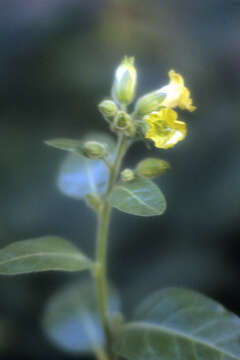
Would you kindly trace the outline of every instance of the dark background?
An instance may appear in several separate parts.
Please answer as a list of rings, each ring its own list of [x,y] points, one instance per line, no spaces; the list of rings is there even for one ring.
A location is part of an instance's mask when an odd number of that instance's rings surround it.
[[[0,186],[0,235],[1,247],[15,241],[47,234],[55,234],[70,239],[91,256],[94,248],[95,219],[84,203],[65,197],[56,189],[56,175],[65,153],[45,147],[42,140],[55,137],[80,137],[93,130],[108,131],[107,126],[97,111],[97,104],[110,93],[114,70],[124,55],[135,55],[139,73],[138,96],[168,83],[167,72],[172,68],[183,75],[198,109],[192,114],[185,112],[180,115],[188,124],[188,135],[184,142],[167,151],[147,151],[143,144],[137,144],[129,153],[127,164],[132,166],[145,155],[161,156],[172,164],[172,170],[157,181],[168,199],[168,210],[163,217],[141,218],[114,212],[109,251],[109,276],[120,291],[125,314],[130,314],[140,299],[153,290],[174,285],[189,287],[202,292],[221,302],[229,309],[240,315],[239,264],[240,206],[240,119],[239,115],[240,77],[240,2],[236,0],[170,0],[166,1],[142,0],[103,1],[91,0],[0,0],[0,7]],[[16,354],[26,359],[70,359],[74,357],[58,350],[48,342],[41,329],[40,321],[45,302],[54,291],[77,276],[60,273],[46,273],[34,275],[0,278],[0,359],[14,358]]]

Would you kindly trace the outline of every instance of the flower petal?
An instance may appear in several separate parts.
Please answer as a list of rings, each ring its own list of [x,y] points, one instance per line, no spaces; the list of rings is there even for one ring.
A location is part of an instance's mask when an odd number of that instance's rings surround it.
[[[150,114],[144,118],[148,126],[148,129],[146,133],[145,137],[152,140],[157,148],[161,148],[166,149],[174,146],[178,142],[184,139],[186,135],[186,124],[183,122],[177,120],[177,113],[173,110],[169,108],[164,108],[158,112],[154,112]]]
[[[170,80],[169,84],[165,86],[160,90],[164,92],[167,94],[167,95],[162,104],[164,106],[171,108],[178,107],[182,109],[186,109],[192,112],[196,109],[196,107],[192,105],[192,100],[190,96],[190,91],[184,85],[184,81],[183,77],[179,74],[177,74],[174,70],[170,70],[169,72],[169,76]]]
[[[170,70],[168,74],[170,79],[170,82],[176,84],[174,85],[184,86],[184,80],[182,76],[174,71],[175,70]]]

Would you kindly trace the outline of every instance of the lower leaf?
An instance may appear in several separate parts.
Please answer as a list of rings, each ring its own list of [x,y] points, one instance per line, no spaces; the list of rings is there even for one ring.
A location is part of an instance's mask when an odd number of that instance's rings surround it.
[[[93,264],[91,260],[84,255],[80,250],[71,243],[66,240],[56,236],[45,236],[39,238],[20,241],[11,244],[0,250],[0,274],[5,275],[15,275],[19,274],[52,270],[67,271],[79,271],[92,268]]]
[[[43,319],[43,329],[51,340],[59,347],[66,351],[78,353],[86,353],[93,352],[93,349],[103,347],[105,342],[98,311],[97,301],[96,297],[95,284],[85,280],[83,283],[79,282],[65,287],[52,297],[46,307]],[[109,304],[110,316],[112,316],[119,311],[119,300],[116,292],[110,289]]]
[[[166,360],[227,360],[240,359],[240,320],[237,316],[226,310],[223,306],[212,300],[195,292],[183,289],[174,288],[171,288],[158,292],[147,298],[137,310],[134,321],[123,326],[120,331],[114,345],[115,352],[119,355],[131,360],[144,360],[148,359],[155,360],[159,359]]]

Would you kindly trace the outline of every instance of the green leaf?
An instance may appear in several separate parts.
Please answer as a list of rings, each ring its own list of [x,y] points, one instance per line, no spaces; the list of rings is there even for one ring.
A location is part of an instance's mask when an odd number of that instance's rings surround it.
[[[170,288],[156,293],[145,300],[142,305],[138,308],[133,322],[122,327],[114,345],[116,353],[129,360],[140,360],[147,359],[154,360],[158,359],[163,360],[223,360],[240,359],[240,320],[237,316],[226,310],[223,306],[212,300],[198,293],[184,289]]]
[[[98,193],[103,193],[105,188],[108,176],[108,171],[105,165],[102,161],[89,159],[81,155],[69,154],[64,161],[61,166],[57,181],[58,187],[62,193],[66,195],[76,199],[80,199],[85,198],[87,194]]]
[[[50,300],[45,309],[43,319],[43,328],[50,339],[54,343],[59,347],[66,351],[78,353],[82,352],[87,353],[92,352],[94,347],[98,348],[104,346],[104,337],[99,316],[96,295],[96,289],[95,284],[88,280],[83,283],[79,282],[66,286],[53,296]],[[119,310],[119,299],[115,291],[109,288],[110,297],[109,298],[109,306],[110,316],[113,317]]]
[[[65,159],[62,164],[59,172],[57,181],[58,187],[62,193],[66,195],[76,199],[80,199],[85,198],[87,194],[97,193],[101,194],[104,192],[108,178],[108,170],[105,164],[100,160],[95,160],[89,159],[80,154],[76,155],[71,153]],[[113,158],[115,146],[111,137],[101,134],[94,134],[90,136],[83,139],[83,141],[90,141],[95,140],[108,145],[108,148]]]
[[[0,274],[7,275],[14,275],[26,273],[54,270],[65,271],[79,271],[93,267],[91,260],[84,255],[71,243],[57,236],[45,236],[39,238],[20,241],[11,244],[0,250]]]
[[[135,215],[144,216],[148,216],[161,215],[166,209],[166,201],[164,195],[155,183],[148,179],[138,177],[132,181],[126,182],[121,182],[117,185],[116,185],[111,194],[109,200],[112,206],[124,212]]]
[[[65,138],[56,138],[54,139],[53,139],[45,141],[46,144],[55,148],[71,152],[77,153],[77,154],[82,152],[82,141],[78,140],[69,139]]]

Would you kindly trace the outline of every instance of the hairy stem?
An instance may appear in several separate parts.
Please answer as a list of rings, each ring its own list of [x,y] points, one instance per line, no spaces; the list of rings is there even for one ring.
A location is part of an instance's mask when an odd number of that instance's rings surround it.
[[[106,192],[103,198],[103,206],[101,211],[98,217],[98,228],[96,250],[97,269],[96,278],[99,308],[101,320],[106,340],[106,351],[109,359],[113,358],[111,347],[112,343],[109,321],[108,304],[107,273],[107,244],[109,224],[110,222],[111,207],[108,201],[108,196],[112,190],[119,172],[119,171],[123,157],[127,149],[127,144],[126,137],[123,135],[119,136],[117,150],[115,159],[112,167],[110,170],[108,183],[107,187]]]

